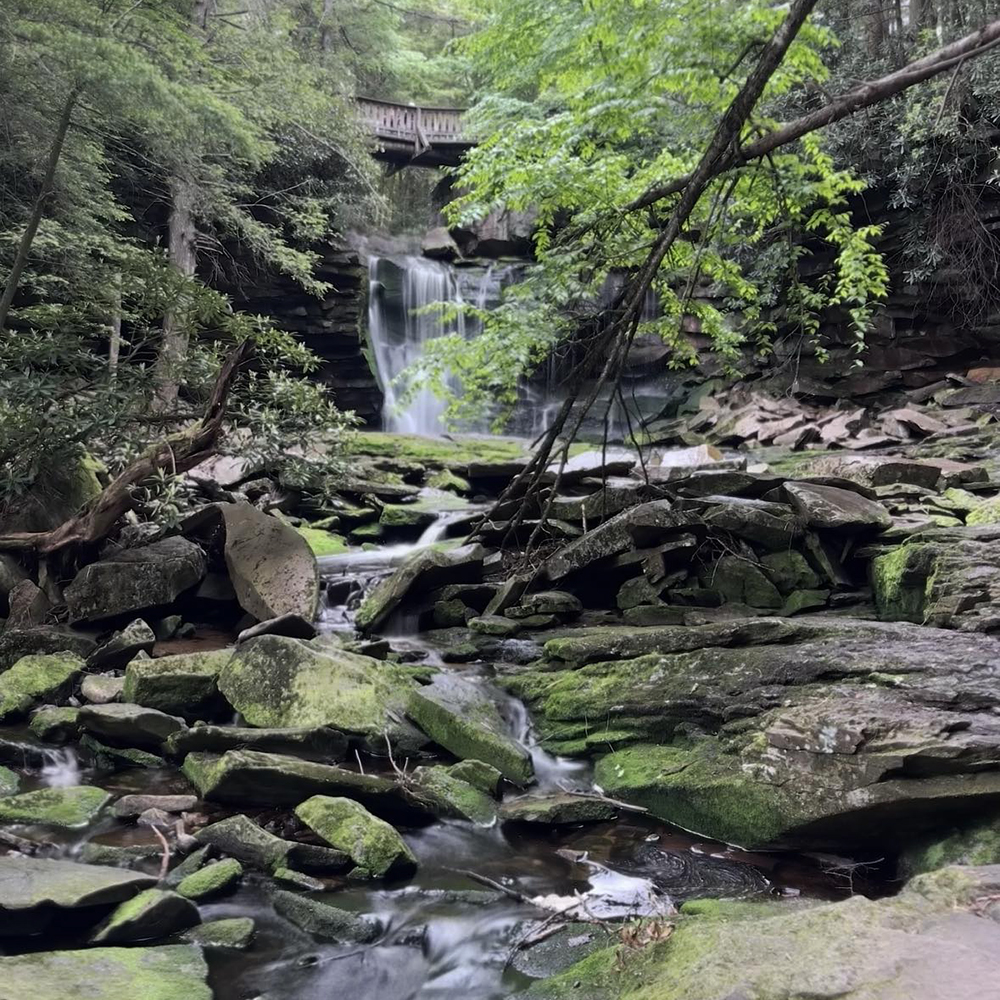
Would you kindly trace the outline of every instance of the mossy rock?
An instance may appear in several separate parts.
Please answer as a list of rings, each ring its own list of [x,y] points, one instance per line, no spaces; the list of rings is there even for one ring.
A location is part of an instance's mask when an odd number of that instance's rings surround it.
[[[168,762],[162,757],[141,749],[112,747],[99,741],[89,734],[85,734],[80,741],[81,748],[91,754],[99,771],[115,771],[132,768],[150,768],[157,769],[166,767]]]
[[[86,827],[97,818],[112,798],[111,794],[98,787],[90,786],[72,786],[60,788],[48,788],[0,798],[0,823],[16,823],[44,825],[72,829]]]
[[[299,526],[295,528],[306,541],[314,556],[318,558],[328,556],[344,554],[349,551],[349,547],[343,535],[312,525],[310,526]]]
[[[475,759],[468,759],[448,767],[449,773],[459,779],[470,784],[494,798],[498,795],[503,776],[498,768]]]
[[[351,799],[318,795],[301,803],[295,810],[297,816],[308,826],[332,846],[348,854],[356,864],[353,876],[380,878],[391,874],[405,876],[413,873],[417,866],[416,858],[393,827],[371,814],[359,803]]]
[[[154,858],[158,859],[162,857],[163,849],[159,843],[141,844],[107,844],[91,840],[82,847],[79,861],[88,864],[128,868],[135,867],[140,863]]]
[[[522,630],[524,623],[498,615],[484,615],[470,618],[467,623],[469,629],[473,632],[484,635],[500,638],[512,637]]]
[[[440,765],[416,768],[411,774],[411,779],[415,784],[415,792],[424,800],[430,802],[437,815],[447,818],[457,818],[489,827],[496,819],[497,813],[494,801],[490,794],[458,776],[454,770]]]
[[[467,480],[446,468],[431,475],[427,478],[426,485],[433,489],[452,492],[459,495],[471,493],[471,485]]]
[[[233,656],[234,649],[226,649],[173,655],[154,659],[133,660],[127,665],[122,696],[124,701],[175,715],[192,715],[217,695],[217,681],[220,672]]]
[[[208,968],[199,947],[184,944],[141,948],[109,947],[70,951],[45,952],[0,958],[0,981],[6,996],[36,1000],[66,1000],[89,997],[107,1000],[212,1000],[213,994],[207,983]]]
[[[933,871],[952,865],[1000,865],[1000,818],[995,816],[986,820],[968,824],[939,837],[925,838],[905,850],[900,860],[900,868],[907,877]]]
[[[20,782],[20,777],[17,773],[6,767],[0,765],[0,796],[6,796],[11,795],[17,792]]]
[[[530,795],[504,800],[500,812],[500,817],[504,822],[554,826],[609,821],[617,816],[618,810],[614,805],[597,797],[576,795],[564,792],[539,795]]]
[[[760,558],[761,568],[782,594],[788,594],[796,590],[810,590],[818,588],[820,580],[802,553],[794,550],[769,553]]]
[[[255,921],[248,917],[232,917],[206,922],[187,931],[181,936],[183,940],[199,947],[233,950],[245,950],[250,946],[255,932]]]
[[[871,563],[871,579],[876,606],[882,620],[923,622],[933,573],[934,551],[928,546],[910,543],[899,546],[886,553],[876,556]]]
[[[105,921],[95,930],[90,939],[95,944],[125,944],[163,938],[187,929],[200,923],[199,911],[191,901],[171,891],[159,889],[147,889],[119,905]]]
[[[84,661],[73,653],[62,653],[24,656],[0,676],[0,721],[24,714],[38,701],[44,700],[51,701],[70,688],[84,667]]]
[[[379,523],[383,528],[390,529],[407,528],[422,529],[435,522],[438,516],[437,512],[424,508],[421,504],[399,505],[386,504],[380,514]]]
[[[242,877],[243,869],[239,861],[231,858],[207,865],[188,875],[177,884],[177,893],[187,898],[198,901],[218,895],[233,889]]]
[[[284,890],[275,890],[270,897],[275,909],[280,915],[308,933],[320,938],[346,943],[369,943],[380,935],[380,926],[354,914],[319,900],[306,897]]]
[[[981,502],[971,510],[965,519],[965,523],[971,526],[988,525],[1000,523],[1000,497],[994,497],[988,500]]]

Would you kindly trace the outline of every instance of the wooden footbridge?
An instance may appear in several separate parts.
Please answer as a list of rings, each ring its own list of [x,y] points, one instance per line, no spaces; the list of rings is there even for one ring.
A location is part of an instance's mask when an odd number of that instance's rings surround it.
[[[399,169],[408,166],[458,166],[463,154],[475,144],[463,131],[462,118],[465,109],[424,107],[363,98],[359,98],[357,102],[362,119],[372,132],[375,142],[374,157]]]

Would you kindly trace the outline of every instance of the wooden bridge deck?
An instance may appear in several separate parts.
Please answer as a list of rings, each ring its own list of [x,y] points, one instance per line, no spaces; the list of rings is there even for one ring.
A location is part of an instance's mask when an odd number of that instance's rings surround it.
[[[357,102],[362,117],[376,139],[375,158],[400,167],[409,165],[426,166],[457,166],[462,156],[475,142],[463,132],[462,117],[465,109],[423,107],[369,99],[360,97]]]

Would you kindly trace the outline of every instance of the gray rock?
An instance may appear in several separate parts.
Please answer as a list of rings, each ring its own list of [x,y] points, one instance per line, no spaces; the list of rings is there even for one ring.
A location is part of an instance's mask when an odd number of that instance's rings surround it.
[[[127,664],[141,651],[151,653],[156,641],[156,636],[148,624],[143,619],[136,619],[124,629],[114,634],[87,657],[87,667],[101,670],[121,668]]]
[[[143,547],[116,552],[84,568],[66,589],[65,596],[71,617],[77,621],[91,621],[172,603],[183,592],[197,585],[206,572],[206,558],[200,547],[182,537],[170,537]]]
[[[262,622],[293,613],[310,622],[315,618],[319,591],[319,577],[316,561],[306,540],[295,530],[276,518],[265,514],[249,504],[219,504],[218,508],[223,519],[226,534],[225,557],[229,575],[241,607]]]
[[[192,810],[198,805],[198,796],[181,794],[173,795],[139,794],[128,794],[118,799],[114,804],[112,811],[114,815],[120,818],[128,818],[137,816],[149,809],[155,808],[167,813],[180,813]]]
[[[608,821],[616,817],[619,811],[614,805],[597,797],[578,795],[566,792],[541,795],[530,795],[504,800],[500,810],[500,818],[505,822],[511,822],[546,825],[560,825]]]
[[[582,603],[576,596],[564,591],[551,590],[538,592],[522,596],[518,604],[508,609],[504,613],[506,617],[517,619],[537,615],[545,615],[554,614],[571,618],[579,614],[583,609]]]
[[[289,613],[256,624],[240,632],[237,639],[238,644],[261,635],[277,635],[309,640],[317,636],[317,630],[310,620],[305,619],[297,614]]]
[[[131,899],[119,905],[106,920],[101,923],[91,936],[90,941],[95,944],[129,944],[163,938],[187,929],[200,923],[200,915],[197,906],[189,900],[171,891],[151,888],[143,891]]]
[[[191,752],[206,751],[219,754],[234,749],[248,749],[326,762],[341,760],[347,755],[348,739],[343,733],[329,727],[311,727],[260,729],[230,726],[199,725],[173,733],[167,740],[166,749],[170,755],[183,756]]]
[[[52,605],[42,590],[29,579],[24,579],[15,585],[7,596],[9,608],[7,619],[7,626],[14,629],[27,629],[44,623]]]
[[[368,631],[378,628],[405,599],[448,584],[480,582],[485,551],[480,545],[466,545],[455,549],[443,550],[431,548],[419,551],[411,557],[390,576],[379,583],[365,599],[354,620],[358,628]]]
[[[83,699],[92,704],[107,704],[113,702],[120,701],[125,683],[125,678],[112,675],[85,675],[81,684],[81,692]]]
[[[757,499],[711,496],[682,501],[684,509],[698,511],[708,527],[725,531],[771,550],[779,551],[786,550],[802,535],[802,522],[790,506]]]
[[[137,659],[128,664],[125,675],[123,696],[127,701],[167,713],[190,716],[195,715],[217,696],[219,674],[233,656],[233,649],[225,649],[179,654],[153,659]]]
[[[328,904],[283,890],[275,890],[271,896],[275,911],[306,932],[320,938],[347,943],[367,943],[376,939],[381,932],[379,926],[353,914]]]
[[[184,727],[183,720],[156,710],[133,704],[86,705],[79,711],[78,720],[82,728],[102,740],[123,746],[158,750],[172,733]]]
[[[860,533],[869,530],[883,530],[891,526],[892,518],[881,504],[850,491],[834,487],[814,484],[787,482],[783,489],[793,507],[810,528],[848,530]]]
[[[203,948],[213,948],[242,951],[250,946],[255,932],[255,923],[250,917],[233,917],[206,922],[185,932],[182,936],[183,940]]]
[[[7,669],[24,656],[49,654],[61,652],[70,652],[85,658],[95,647],[95,641],[89,637],[73,631],[55,626],[41,626],[24,629],[11,628],[9,626],[0,631],[0,671]]]
[[[779,592],[759,566],[746,557],[728,554],[723,556],[713,565],[703,570],[701,579],[703,586],[718,592],[729,602],[746,605],[753,608],[773,609],[780,608],[783,602]]]

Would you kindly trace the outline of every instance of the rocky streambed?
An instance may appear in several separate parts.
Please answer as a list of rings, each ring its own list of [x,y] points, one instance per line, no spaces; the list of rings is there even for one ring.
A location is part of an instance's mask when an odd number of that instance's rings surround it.
[[[515,450],[493,455],[396,439],[377,438],[338,507],[317,511],[245,467],[195,471],[211,498],[174,532],[127,533],[68,581],[46,581],[11,559],[2,563],[9,614],[0,638],[0,917],[2,997],[217,998],[421,997],[882,997],[993,996],[1000,929],[993,920],[1000,879],[1000,755],[1000,539],[993,440],[982,434],[956,458],[937,455],[817,455],[760,469],[704,448],[662,453],[653,472],[628,453],[582,453],[527,501],[527,522],[472,523],[524,463]],[[543,547],[525,564],[509,546],[551,500]]]

